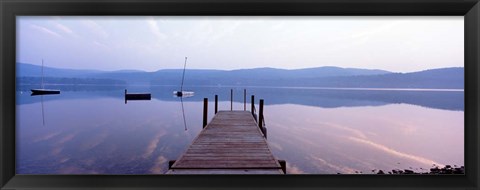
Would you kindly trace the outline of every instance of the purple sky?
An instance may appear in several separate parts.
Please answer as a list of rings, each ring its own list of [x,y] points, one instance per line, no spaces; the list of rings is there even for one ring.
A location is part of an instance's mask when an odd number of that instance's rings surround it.
[[[464,67],[464,18],[459,16],[425,17],[376,16],[350,17],[345,16],[335,17],[320,16],[316,17],[221,17],[217,16],[205,17],[110,17],[60,16],[17,16],[17,62],[36,64],[40,65],[43,57],[46,66],[65,68],[111,70],[132,69],[150,71],[172,68],[183,68],[184,56],[188,56],[188,69],[223,69],[227,70],[245,68],[268,67],[289,69],[328,66],[381,69],[397,72],[406,72],[445,67]]]

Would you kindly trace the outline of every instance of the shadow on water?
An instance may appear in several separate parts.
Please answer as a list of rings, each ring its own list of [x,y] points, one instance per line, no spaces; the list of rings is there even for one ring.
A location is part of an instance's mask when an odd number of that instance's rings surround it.
[[[390,104],[408,104],[421,106],[429,108],[462,111],[464,110],[464,91],[419,91],[397,90],[362,90],[328,89],[276,88],[247,87],[247,102],[250,103],[250,96],[255,94],[255,99],[265,99],[265,105],[290,104],[294,104],[326,108],[349,107],[374,106],[380,106]],[[56,99],[94,98],[107,97],[123,99],[125,86],[55,86],[66,93],[61,96],[51,97],[46,97],[45,101]],[[195,96],[184,99],[182,97],[181,102],[199,102],[206,98],[213,100],[214,95],[219,95],[219,101],[230,101],[230,89],[234,89],[234,102],[243,103],[243,87],[196,87],[192,86],[188,88],[195,92]],[[178,86],[133,86],[127,88],[142,91],[150,91],[153,99],[164,101],[178,101],[178,97],[173,96],[171,92],[177,90]],[[17,104],[27,104],[37,102],[41,100],[24,97],[25,92],[21,93],[17,92]],[[23,88],[28,89],[28,87],[21,87]]]

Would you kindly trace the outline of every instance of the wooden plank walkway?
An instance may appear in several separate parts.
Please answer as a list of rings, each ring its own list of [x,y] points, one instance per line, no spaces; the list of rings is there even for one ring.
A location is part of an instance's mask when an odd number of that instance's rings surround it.
[[[277,159],[275,159],[268,146],[267,142],[252,115],[249,111],[219,111],[212,120],[201,132],[192,143],[185,153],[170,167],[166,174],[284,174]]]

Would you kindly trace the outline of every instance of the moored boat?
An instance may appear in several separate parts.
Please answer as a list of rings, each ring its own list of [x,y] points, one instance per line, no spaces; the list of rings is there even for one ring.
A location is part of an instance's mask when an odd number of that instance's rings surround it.
[[[44,86],[44,74],[43,69],[44,65],[43,60],[42,58],[42,77],[41,88],[39,89],[31,89],[32,94],[31,94],[32,96],[39,95],[58,94],[60,94],[60,90],[54,89],[45,89]]]
[[[60,94],[60,90],[50,89],[31,89],[32,95],[37,95],[52,94]]]
[[[182,77],[182,81],[180,91],[174,91],[173,94],[178,97],[193,96],[194,94],[194,92],[188,91],[183,91],[183,87],[185,72],[187,60],[187,57],[185,57],[185,61]]]
[[[151,94],[149,93],[127,93],[127,91],[125,88],[125,101],[128,100],[151,100]]]

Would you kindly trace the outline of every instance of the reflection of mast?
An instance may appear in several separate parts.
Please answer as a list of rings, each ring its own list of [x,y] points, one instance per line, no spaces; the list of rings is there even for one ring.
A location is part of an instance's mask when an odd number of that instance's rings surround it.
[[[41,96],[41,102],[42,112],[43,126],[45,126],[45,120],[44,113],[44,109],[43,96]]]
[[[42,61],[42,71],[41,69],[42,73],[42,79],[41,88],[44,89],[44,71],[43,66],[44,68],[43,58]],[[43,101],[43,98],[42,99]]]
[[[184,128],[186,132],[187,130],[187,128],[185,115],[183,102],[183,98],[181,97],[180,96],[181,100],[182,111],[184,123],[185,128]]]

